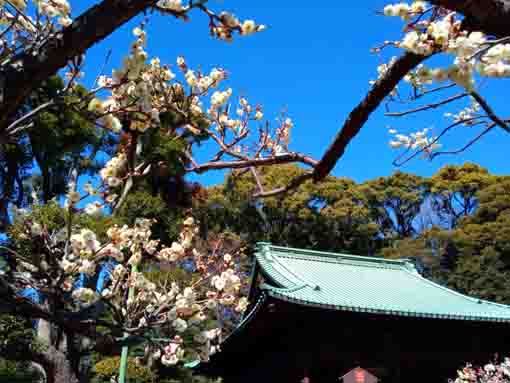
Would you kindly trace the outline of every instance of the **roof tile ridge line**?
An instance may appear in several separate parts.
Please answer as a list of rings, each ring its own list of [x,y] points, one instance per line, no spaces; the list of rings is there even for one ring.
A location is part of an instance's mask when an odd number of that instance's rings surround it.
[[[301,259],[312,260],[317,262],[328,263],[345,264],[359,266],[361,265],[369,267],[379,268],[383,268],[395,270],[400,270],[403,268],[408,267],[408,263],[406,261],[402,261],[405,263],[394,264],[390,264],[381,262],[366,262],[366,258],[370,258],[372,257],[367,257],[352,255],[345,257],[319,256],[306,254],[302,254],[290,255],[283,254],[279,257],[284,258]],[[361,264],[360,262],[365,262],[365,264]]]
[[[280,266],[284,269],[290,274],[298,279],[303,283],[308,286],[312,287],[314,289],[321,288],[317,284],[308,282],[308,280],[289,268],[289,267],[279,260],[278,257],[272,254],[270,248],[273,246],[271,245],[267,246],[263,246],[265,247],[262,249],[265,253],[269,252],[270,257],[271,255],[271,260],[270,260],[266,258],[267,262],[275,261]],[[275,271],[279,272],[276,268],[272,267]],[[299,286],[298,282],[294,284]],[[290,278],[286,278],[286,279],[291,280]]]
[[[424,277],[418,273],[413,272],[407,269],[404,269],[407,273],[433,286],[446,291],[451,294],[459,296],[467,300],[472,301],[477,304],[484,303],[497,306],[505,309],[510,310],[510,305],[506,305],[477,298],[466,295],[449,288],[441,285],[429,279]]]
[[[278,246],[265,242],[259,242],[258,244],[270,247],[287,252],[293,252],[308,253],[320,255],[324,257],[335,258],[342,258],[361,259],[366,260],[370,262],[377,263],[384,263],[396,265],[402,265],[407,262],[403,260],[388,259],[380,257],[370,256],[364,256],[351,254],[322,251],[306,249],[296,248],[290,247]]]
[[[277,273],[279,277],[290,282],[293,286],[297,285],[289,276],[285,276],[272,265],[270,264],[269,260],[265,257],[264,253],[270,250],[266,246],[262,247],[261,243],[257,243],[257,250],[255,253],[255,260],[259,263],[261,272],[265,277],[265,278],[269,278],[279,286],[279,288],[284,288],[285,284],[275,279],[272,273]]]
[[[345,311],[360,312],[372,314],[394,315],[406,317],[428,318],[454,320],[459,320],[470,321],[477,320],[487,322],[497,322],[506,323],[510,322],[510,318],[495,317],[492,315],[480,315],[479,313],[457,314],[438,314],[429,312],[394,310],[382,308],[369,309],[365,309],[361,306],[351,305],[342,305],[318,303],[298,298],[289,297],[279,292],[280,291],[269,290],[269,295],[290,302],[300,302],[310,307],[327,308],[335,308],[340,311]]]

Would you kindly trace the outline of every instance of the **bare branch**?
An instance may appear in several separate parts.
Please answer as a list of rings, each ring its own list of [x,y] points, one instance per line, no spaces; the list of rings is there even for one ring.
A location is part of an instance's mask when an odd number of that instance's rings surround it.
[[[254,194],[254,198],[262,198],[269,197],[285,193],[291,190],[296,188],[306,181],[313,178],[313,172],[307,172],[294,178],[286,185],[282,187],[274,189],[269,191],[261,192]]]
[[[250,167],[250,170],[252,174],[253,175],[257,185],[260,194],[264,192],[264,189],[261,181],[259,176],[254,167]]]
[[[399,117],[414,113],[431,109],[434,109],[449,103],[465,97],[469,95],[469,93],[461,93],[450,97],[439,102],[429,104],[402,112],[389,112],[385,113],[385,116]]]
[[[431,158],[435,158],[436,156],[450,154],[458,154],[464,151],[470,147],[479,140],[486,134],[493,129],[496,125],[495,123],[492,123],[485,129],[479,134],[469,141],[466,145],[461,148],[457,150],[451,151],[446,151],[436,152],[431,155]]]
[[[479,124],[474,121],[487,117],[485,116],[477,116],[470,118],[461,120],[454,123],[445,128],[440,134],[427,145],[414,152],[413,154],[402,161],[398,161],[402,158],[409,152],[410,148],[407,149],[404,153],[399,156],[393,161],[393,165],[398,167],[403,165],[416,157],[422,153],[430,151],[431,147],[437,143],[441,137],[443,137],[447,132],[453,128],[463,124],[470,123],[474,125]]]
[[[197,166],[187,169],[187,172],[201,173],[209,170],[232,169],[238,169],[271,165],[298,162],[313,166],[317,165],[318,162],[312,158],[299,153],[287,153],[285,154],[263,158],[247,159],[243,159],[232,161],[225,161],[207,162]]]
[[[448,83],[450,84],[443,85],[428,89],[426,89],[415,95],[408,101],[412,101],[411,102],[431,94],[442,91],[443,90],[452,88],[458,86],[456,83]]]
[[[25,129],[29,125],[25,125],[21,127],[17,128],[16,127],[27,120],[35,117],[35,116],[51,106],[55,105],[55,101],[56,100],[52,99],[47,102],[40,105],[29,112],[9,125],[6,130],[6,135],[14,135]]]
[[[114,208],[112,213],[114,216],[117,215],[126,199],[133,186],[133,176],[129,175],[127,180],[125,184],[124,185],[122,193]]]

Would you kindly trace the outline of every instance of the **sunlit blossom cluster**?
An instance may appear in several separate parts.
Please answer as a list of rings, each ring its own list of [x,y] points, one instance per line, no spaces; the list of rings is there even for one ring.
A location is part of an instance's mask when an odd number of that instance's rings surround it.
[[[143,25],[132,30],[136,41],[132,44],[130,54],[124,59],[122,68],[113,71],[111,77],[103,75],[98,77],[98,86],[111,94],[104,99],[93,97],[88,103],[88,110],[106,128],[118,133],[122,128],[125,132],[139,134],[151,129],[158,129],[173,136],[195,135],[208,136],[218,143],[224,155],[238,159],[243,159],[252,154],[273,156],[288,152],[290,133],[293,123],[289,117],[279,119],[279,126],[273,130],[259,128],[259,139],[250,134],[250,124],[255,124],[264,118],[262,106],[250,104],[246,97],[235,97],[232,88],[223,86],[228,77],[226,70],[220,67],[214,67],[208,71],[194,69],[190,67],[183,56],[178,56],[174,66],[163,64],[157,56],[150,60],[146,51],[147,34]],[[115,189],[123,184],[130,176],[139,175],[132,171],[138,165],[126,166],[126,146],[120,148],[120,152],[107,163],[100,173],[104,185],[108,203],[114,202],[119,194]],[[168,126],[161,120],[166,113],[179,115],[175,126]],[[168,249],[160,256],[171,258],[176,257],[177,251]],[[244,143],[249,137],[251,141],[249,146]],[[91,205],[91,213],[96,211]],[[142,171],[148,167],[141,166]],[[223,13],[220,18],[227,17]],[[128,175],[128,168],[132,169]]]
[[[396,41],[385,41],[381,48],[375,48],[376,53],[390,45],[423,56],[443,53],[451,58],[450,65],[433,67],[421,64],[404,76],[404,81],[411,87],[412,93],[408,100],[415,100],[429,93],[448,88],[455,84],[465,89],[466,94],[477,92],[477,78],[482,77],[500,78],[510,76],[510,41],[506,38],[496,39],[479,31],[462,30],[462,15],[425,1],[416,1],[409,3],[403,2],[386,5],[382,12],[385,16],[399,17],[405,24],[403,39]],[[426,129],[409,134],[395,133],[389,143],[392,148],[421,151],[426,154],[441,147],[436,137],[430,137],[430,132]],[[467,126],[483,123],[480,119],[480,106],[472,100],[472,104],[456,113],[445,113],[446,116],[453,119],[453,123]],[[384,78],[395,61],[395,56],[387,63],[378,66],[378,79]],[[398,100],[402,101],[402,94],[397,93],[396,86],[391,93],[393,101]],[[388,114],[399,116],[410,113],[426,110],[427,106],[414,110],[410,108],[405,114],[395,113]],[[445,100],[445,104],[451,101]]]
[[[71,6],[67,0],[12,0],[8,2],[4,1],[0,2],[0,25],[3,26],[0,38],[0,52],[4,58],[11,52],[16,52],[22,46],[30,46],[35,55],[42,43],[50,34],[63,27],[67,27],[72,23],[71,14]],[[3,64],[9,64],[18,68],[23,64],[19,61],[12,61],[6,60]],[[37,17],[32,16],[37,13]]]
[[[58,17],[58,23],[63,26],[68,26],[72,21],[70,17],[71,9],[70,5],[67,0],[33,0],[40,14],[45,15],[50,18]],[[24,0],[18,0],[18,2],[22,2]]]
[[[446,118],[451,118],[455,122],[463,122],[466,126],[474,123],[477,117],[479,117],[480,106],[473,98],[471,101],[471,105],[468,106],[459,111],[460,112],[454,113],[448,112],[444,114]]]
[[[454,56],[452,65],[443,69],[433,70],[429,73],[424,73],[429,79],[440,82],[449,79],[468,89],[474,86],[474,76],[475,72],[482,76],[491,77],[510,77],[510,44],[505,41],[490,40],[484,33],[476,31],[472,32],[461,30],[461,19],[454,13],[441,9],[435,12],[430,12],[430,18],[424,17],[433,8],[422,1],[417,1],[410,4],[402,3],[389,5],[384,8],[384,14],[388,16],[400,16],[408,25],[407,32],[402,40],[393,44],[419,55],[428,55],[439,52],[444,52]]]
[[[475,367],[469,363],[462,369],[457,371],[457,376],[454,380],[450,380],[450,383],[506,383],[510,382],[510,358],[505,358],[502,362],[494,361],[493,363],[489,363],[482,367]]]
[[[264,25],[258,24],[253,20],[248,19],[241,22],[236,16],[230,13],[226,12],[222,12],[218,17],[219,23],[212,23],[211,32],[218,38],[227,41],[231,41],[233,32],[237,30],[243,35],[250,35],[258,32],[262,32],[266,28]]]
[[[439,148],[441,146],[436,142],[438,137],[431,136],[429,135],[430,129],[426,128],[422,130],[412,133],[408,135],[400,133],[393,129],[389,129],[389,133],[393,135],[393,139],[389,143],[391,147],[396,149],[399,148],[412,149],[410,150],[422,149],[425,153],[429,153]]]
[[[164,328],[169,338],[153,351],[163,365],[172,366],[187,358],[207,360],[211,354],[217,351],[221,340],[222,328],[217,318],[223,307],[241,314],[247,307],[248,301],[241,294],[242,281],[236,269],[236,258],[229,253],[222,253],[216,245],[213,252],[196,246],[198,230],[196,223],[191,216],[184,220],[179,238],[167,248],[152,238],[151,227],[154,221],[147,219],[137,219],[134,225],[110,226],[101,241],[91,229],[74,227],[68,241],[65,234],[55,241],[43,224],[26,220],[26,238],[32,241],[44,241],[52,244],[50,249],[59,260],[54,280],[61,280],[60,290],[70,293],[77,307],[89,306],[100,300],[107,301],[109,306],[115,307],[115,320],[135,332],[143,333],[149,328]],[[167,280],[164,284],[151,282],[144,273],[144,262],[152,260],[172,265],[180,269],[182,262],[194,264],[196,277],[189,282]],[[113,261],[115,265],[111,268],[109,281],[103,290],[99,292],[87,287],[74,287],[80,275],[94,277],[103,263]],[[30,278],[32,273],[40,269],[41,265],[35,263],[31,265],[26,264],[25,278]],[[134,295],[125,300],[129,288],[134,290]],[[22,220],[29,216],[25,213],[18,213],[18,217]]]
[[[110,187],[117,187],[122,183],[121,178],[126,170],[125,168],[127,163],[125,154],[122,152],[111,158],[101,170],[100,175],[104,183]]]

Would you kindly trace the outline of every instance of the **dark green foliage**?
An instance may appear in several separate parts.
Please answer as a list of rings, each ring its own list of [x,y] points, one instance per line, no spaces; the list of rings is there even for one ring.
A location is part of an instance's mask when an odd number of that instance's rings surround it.
[[[161,239],[165,244],[176,238],[179,232],[184,213],[183,209],[177,209],[169,207],[160,194],[154,195],[144,189],[144,183],[137,190],[129,194],[118,214],[119,217],[128,224],[133,224],[137,218],[143,217],[157,220],[152,227],[152,231],[155,238]]]
[[[10,361],[0,358],[0,383],[32,383],[36,381],[39,377],[35,371],[30,368],[28,362],[18,362]]]
[[[108,155],[113,153],[117,140],[114,135],[104,129],[100,129],[88,121],[85,109],[87,103],[82,101],[87,91],[84,87],[77,86],[65,99],[57,95],[64,89],[64,82],[59,76],[53,76],[44,82],[41,87],[28,98],[20,111],[20,116],[55,98],[55,104],[36,115],[30,127],[20,132],[16,143],[6,145],[6,150],[0,152],[0,226],[0,230],[8,224],[8,210],[10,203],[20,207],[31,204],[31,193],[27,193],[29,183],[33,186],[39,199],[45,202],[65,194],[72,168],[80,174],[96,174],[103,162],[98,159],[99,154]]]
[[[318,185],[307,181],[299,188],[286,195],[273,197],[262,200],[254,200],[250,198],[257,187],[251,174],[229,176],[224,185],[212,187],[208,191],[208,198],[205,203],[199,206],[200,217],[211,230],[220,231],[228,230],[241,234],[250,242],[261,241],[269,241],[280,245],[364,254],[373,254],[391,240],[412,236],[416,231],[415,222],[420,213],[420,208],[428,193],[428,186],[423,178],[409,174],[398,172],[389,177],[383,177],[359,185],[347,178],[328,177]],[[291,179],[303,173],[302,169],[296,166],[291,165],[263,169],[261,178],[265,189],[270,190],[284,185]]]
[[[495,182],[495,177],[489,174],[487,170],[475,164],[467,163],[462,166],[447,166],[441,169],[429,181],[430,186],[433,197],[432,202],[434,208],[443,225],[448,228],[454,228],[461,218],[473,213],[478,205],[478,201],[477,194],[482,190]]]
[[[428,194],[428,187],[424,178],[411,174],[400,172],[396,172],[391,176],[378,178],[360,185],[361,191],[367,200],[367,206],[370,211],[372,219],[379,224],[380,230],[385,237],[396,238],[404,238],[413,236],[416,232],[415,221],[420,212],[420,209]]]
[[[7,314],[0,314],[0,382],[19,383],[29,383],[35,381],[38,376],[35,370],[31,369],[28,361],[24,360],[28,355],[30,351],[42,347],[36,344],[34,337],[35,334],[30,321],[24,318]],[[5,357],[9,356],[10,361],[1,357]]]

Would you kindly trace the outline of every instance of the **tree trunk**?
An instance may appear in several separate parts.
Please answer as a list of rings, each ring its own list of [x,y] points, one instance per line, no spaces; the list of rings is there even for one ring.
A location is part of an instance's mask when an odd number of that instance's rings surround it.
[[[75,371],[73,370],[71,361],[67,358],[66,354],[62,352],[51,346],[44,352],[44,354],[48,363],[47,372],[47,383],[79,383],[79,379]]]

